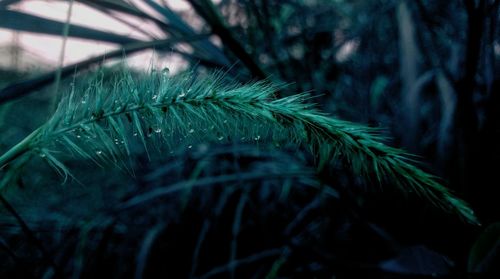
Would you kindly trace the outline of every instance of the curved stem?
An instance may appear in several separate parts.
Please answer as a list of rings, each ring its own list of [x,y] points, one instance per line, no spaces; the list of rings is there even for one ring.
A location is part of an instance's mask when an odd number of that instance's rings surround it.
[[[32,143],[41,130],[43,126],[42,126],[36,129],[35,130],[27,136],[21,141],[11,148],[0,157],[0,169],[2,169],[8,164],[12,161],[28,151],[29,151]]]

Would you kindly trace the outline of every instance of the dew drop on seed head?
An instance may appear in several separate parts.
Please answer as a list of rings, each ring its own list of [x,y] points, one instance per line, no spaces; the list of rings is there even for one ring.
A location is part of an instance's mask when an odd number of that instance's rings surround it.
[[[158,96],[159,95],[153,95],[152,98],[152,100],[156,100]]]
[[[261,136],[259,135],[258,135],[253,139],[257,141],[260,140]]]
[[[227,123],[229,121],[225,120],[224,119],[223,123]]]
[[[192,147],[192,145],[190,145],[189,144],[188,149],[191,149]]]
[[[101,152],[103,151],[100,150],[96,151],[97,156],[98,155],[101,155],[103,153]]]
[[[134,137],[138,136],[138,133],[136,132],[134,133],[133,134]]]
[[[156,133],[161,133],[162,131],[162,129],[160,128],[158,128],[153,131]]]
[[[42,153],[40,155],[41,158],[45,158],[46,156],[46,154]]]
[[[221,141],[225,138],[222,136],[221,136],[217,138],[219,139],[217,140]]]
[[[195,130],[194,129],[190,129],[189,132],[191,134],[195,132]]]

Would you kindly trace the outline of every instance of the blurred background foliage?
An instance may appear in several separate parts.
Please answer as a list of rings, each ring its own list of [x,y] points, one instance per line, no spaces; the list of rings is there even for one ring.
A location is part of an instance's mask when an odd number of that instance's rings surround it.
[[[290,84],[278,93],[281,97],[309,91],[323,110],[334,116],[381,129],[381,133],[391,138],[391,143],[419,155],[425,169],[442,177],[448,186],[471,204],[484,227],[469,226],[450,216],[425,206],[417,199],[410,197],[403,200],[396,193],[375,191],[343,167],[318,174],[294,176],[291,170],[313,169],[312,159],[296,150],[258,148],[241,144],[219,146],[202,144],[192,149],[179,149],[175,154],[155,156],[150,163],[138,149],[133,156],[135,175],[131,177],[113,169],[100,169],[80,160],[68,158],[80,181],[61,185],[61,179],[35,158],[27,162],[16,186],[1,190],[7,206],[0,211],[0,237],[1,273],[3,278],[40,277],[154,277],[158,274],[180,277],[224,278],[345,277],[369,273],[376,277],[415,275],[464,276],[498,272],[500,236],[498,226],[500,219],[497,191],[500,126],[499,76],[500,46],[498,25],[500,0],[427,1],[379,0],[366,1],[344,0],[187,0],[190,9],[180,12],[173,10],[166,1],[127,1],[121,0],[67,1],[69,5],[83,4],[124,22],[141,34],[140,38],[32,15],[15,8],[18,3],[30,1],[2,0],[0,4],[0,27],[19,32],[26,32],[112,43],[118,46],[116,51],[56,69],[21,70],[14,67],[0,69],[0,151],[5,152],[48,118],[59,95],[53,88],[61,79],[59,91],[66,92],[75,75],[84,80],[100,64],[151,49],[160,57],[182,56],[194,75],[219,68],[241,81],[265,79]],[[136,197],[160,186],[186,185],[184,190],[129,209],[119,207]],[[307,185],[326,185],[335,192],[309,191]],[[225,182],[219,178],[238,173],[241,181]],[[206,181],[203,187],[189,187],[197,181]],[[106,69],[104,74],[112,76],[114,70]],[[14,45],[9,55],[14,56],[17,50]]]

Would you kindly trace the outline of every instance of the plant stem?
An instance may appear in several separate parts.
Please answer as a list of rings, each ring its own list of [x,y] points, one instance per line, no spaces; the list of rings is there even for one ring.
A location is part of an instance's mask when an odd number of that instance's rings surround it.
[[[72,14],[73,4],[74,0],[70,0],[68,9],[66,21],[63,29],[62,36],[62,43],[59,61],[59,66],[55,74],[55,80],[54,89],[51,107],[51,111],[54,111],[61,97],[61,93],[59,91],[62,74],[62,70],[64,65],[64,61],[66,46],[70,25],[71,18]]]
[[[31,145],[33,141],[37,136],[42,129],[44,127],[42,126],[36,129],[21,141],[11,148],[5,153],[0,157],[0,169],[4,168],[6,165],[12,161],[26,152],[30,150]]]

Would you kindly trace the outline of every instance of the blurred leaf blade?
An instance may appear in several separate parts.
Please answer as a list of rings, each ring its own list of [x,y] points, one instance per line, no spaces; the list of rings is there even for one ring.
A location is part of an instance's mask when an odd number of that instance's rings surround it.
[[[16,11],[6,10],[0,10],[0,18],[3,18],[0,22],[0,27],[18,31],[23,31],[37,33],[60,36],[64,27],[64,23]],[[118,44],[122,45],[141,41],[129,37],[107,32],[97,30],[73,24],[70,24],[69,34],[67,36]]]
[[[218,35],[223,42],[242,62],[250,71],[254,77],[261,79],[267,78],[266,74],[256,61],[246,52],[243,45],[235,38],[230,30],[226,25],[223,19],[215,8],[212,2],[205,0],[187,0],[196,11],[211,27],[213,32]]]
[[[10,5],[15,4],[21,1],[22,0],[3,0],[1,1],[0,2],[0,7],[4,8],[9,6]]]
[[[168,39],[164,40],[158,40],[147,42],[142,42],[134,43],[109,53],[93,57],[83,61],[66,66],[61,69],[61,77],[64,78],[74,73],[85,69],[95,64],[102,64],[107,60],[119,57],[122,57],[127,54],[129,55],[149,48],[156,48],[158,49],[165,48],[179,42],[179,40],[173,39]],[[55,79],[55,75],[56,71],[51,71],[51,72],[43,74],[33,78],[12,83],[0,90],[0,104],[23,97],[42,87],[52,83]],[[207,36],[203,35],[200,35],[189,39],[185,38],[185,41],[196,40]]]
[[[141,17],[145,17],[149,15],[146,14],[129,3],[125,1],[117,0],[107,0],[95,1],[77,0],[77,1],[90,6],[94,7],[98,6],[114,10]]]
[[[160,20],[148,14],[134,6],[125,1],[113,0],[99,1],[95,1],[77,0],[77,1],[101,12],[109,15],[109,14],[114,12],[120,15],[126,14],[143,20],[149,20],[155,23],[158,27],[162,28],[166,28],[167,24]],[[113,17],[112,15],[109,16]]]
[[[153,9],[162,15],[164,19],[168,21],[169,25],[166,31],[170,33],[172,36],[180,38],[186,36],[191,36],[196,34],[196,31],[179,16],[167,7],[166,6],[162,6],[155,2],[150,0],[146,0],[145,3]],[[220,65],[228,66],[231,64],[229,60],[223,52],[211,42],[207,39],[202,41],[193,43],[192,45],[198,53],[200,53],[202,57],[209,58],[216,61]]]
[[[495,254],[497,254],[500,249],[500,222],[498,222],[490,225],[486,228],[476,241],[473,246],[469,255],[468,264],[468,272],[477,273],[482,273],[487,271],[494,266],[494,262]],[[498,254],[497,256],[496,256],[498,261]]]

